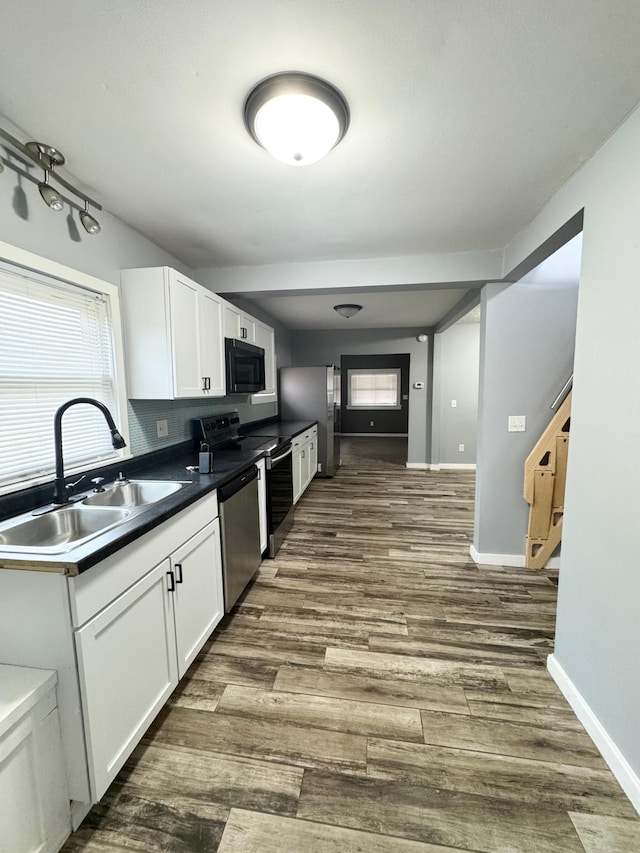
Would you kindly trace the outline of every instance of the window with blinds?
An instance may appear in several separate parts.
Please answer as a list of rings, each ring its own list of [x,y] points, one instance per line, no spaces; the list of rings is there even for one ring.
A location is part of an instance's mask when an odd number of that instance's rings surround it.
[[[109,301],[107,295],[26,272],[22,274],[0,265],[0,489],[53,475],[55,469],[53,430],[54,415],[60,405],[73,397],[84,396],[95,398],[107,406],[118,423],[118,401],[115,378],[113,337]],[[62,418],[65,470],[117,458],[104,417],[93,405],[77,405],[68,410]]]
[[[348,408],[387,409],[401,409],[400,398],[400,369],[361,369],[348,369]]]

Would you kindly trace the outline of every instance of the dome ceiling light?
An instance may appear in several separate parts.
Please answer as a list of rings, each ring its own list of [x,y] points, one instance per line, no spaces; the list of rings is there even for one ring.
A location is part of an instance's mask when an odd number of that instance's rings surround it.
[[[354,316],[361,310],[363,306],[356,304],[340,304],[334,306],[333,305],[334,309],[338,314],[346,319],[348,319]]]
[[[284,72],[267,77],[256,85],[248,95],[244,105],[244,120],[246,128],[255,141],[280,161],[295,166],[307,165],[318,161],[342,140],[348,128],[350,117],[348,105],[343,95],[332,85],[323,79],[301,72]]]

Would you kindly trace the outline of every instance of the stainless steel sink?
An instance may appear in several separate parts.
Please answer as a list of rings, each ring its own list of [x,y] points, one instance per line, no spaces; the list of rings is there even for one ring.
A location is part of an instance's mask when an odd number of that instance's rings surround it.
[[[0,525],[0,549],[23,552],[30,551],[37,553],[57,553],[67,551],[127,519],[131,514],[130,510],[110,508],[111,509],[87,508],[76,505],[58,508],[37,516],[24,515]]]
[[[132,480],[122,484],[115,483],[105,489],[105,491],[96,493],[82,501],[85,506],[108,507],[139,507],[153,504],[177,492],[188,483],[144,480]]]

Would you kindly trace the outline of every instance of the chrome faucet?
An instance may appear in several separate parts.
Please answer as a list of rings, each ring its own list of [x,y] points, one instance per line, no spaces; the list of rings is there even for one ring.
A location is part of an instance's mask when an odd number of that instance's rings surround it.
[[[68,502],[67,488],[65,484],[62,444],[62,416],[67,409],[76,404],[89,404],[98,408],[103,414],[111,433],[112,442],[114,449],[121,449],[126,447],[126,443],[117,428],[111,414],[106,406],[93,398],[79,397],[70,400],[59,407],[54,417],[55,470],[55,479],[53,504],[64,504]]]

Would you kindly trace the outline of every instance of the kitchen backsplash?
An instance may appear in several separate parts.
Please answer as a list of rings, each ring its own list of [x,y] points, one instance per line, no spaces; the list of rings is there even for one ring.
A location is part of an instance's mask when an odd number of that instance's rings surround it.
[[[237,409],[243,424],[271,417],[277,415],[277,407],[276,403],[251,404],[249,395],[239,395],[210,401],[198,400],[171,401],[155,400],[128,400],[129,442],[132,453],[137,455],[183,442],[191,438],[191,420],[216,413]],[[168,436],[157,438],[157,420],[166,420],[168,425]]]

